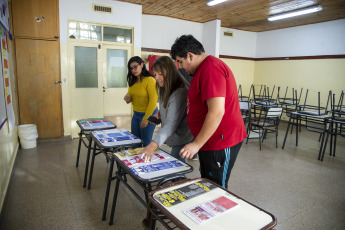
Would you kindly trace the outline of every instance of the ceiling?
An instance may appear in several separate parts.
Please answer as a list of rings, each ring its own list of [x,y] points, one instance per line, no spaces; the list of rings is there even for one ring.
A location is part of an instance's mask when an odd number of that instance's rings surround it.
[[[119,1],[142,5],[142,14],[164,16],[202,23],[217,19],[221,19],[221,26],[224,27],[247,31],[258,32],[273,30],[303,25],[328,21],[345,18],[345,0],[229,0],[212,7],[205,5],[209,0],[119,0]],[[319,4],[322,6],[323,10],[319,12],[271,22],[266,18],[271,15]]]

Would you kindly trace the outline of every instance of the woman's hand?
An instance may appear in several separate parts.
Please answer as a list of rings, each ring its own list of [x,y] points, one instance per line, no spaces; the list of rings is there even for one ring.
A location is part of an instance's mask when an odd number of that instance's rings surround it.
[[[157,143],[154,142],[154,141],[150,141],[152,142],[143,149],[144,150],[139,151],[138,155],[139,154],[141,154],[140,158],[145,160],[144,161],[145,163],[149,161],[152,161],[153,156],[154,152],[154,150],[158,147]]]
[[[142,129],[147,127],[148,123],[148,121],[146,121],[142,120],[140,125],[140,129],[141,127]]]
[[[157,113],[152,116],[156,117],[158,119],[160,119],[160,111],[157,112]]]
[[[130,103],[132,100],[130,95],[126,94],[124,97],[124,100],[128,103]]]

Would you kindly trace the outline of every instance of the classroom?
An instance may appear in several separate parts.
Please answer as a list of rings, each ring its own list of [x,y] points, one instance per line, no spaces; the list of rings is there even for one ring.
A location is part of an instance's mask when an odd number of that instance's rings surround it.
[[[244,139],[229,181],[229,191],[274,215],[276,219],[273,229],[345,229],[345,132],[342,121],[333,131],[336,107],[344,96],[345,80],[345,0],[340,0],[329,2],[320,0],[252,1],[228,0],[209,10],[199,9],[204,14],[211,14],[215,11],[235,15],[237,22],[221,20],[221,13],[204,22],[198,22],[199,12],[193,13],[188,17],[164,16],[165,8],[179,5],[199,11],[198,6],[205,5],[208,1],[188,1],[86,0],[2,0],[3,15],[1,19],[2,61],[3,68],[0,89],[0,117],[0,229],[142,229],[148,211],[126,187],[119,183],[117,206],[113,225],[108,225],[115,186],[106,187],[110,164],[103,156],[96,156],[92,168],[87,169],[90,146],[80,146],[80,120],[94,118],[106,118],[119,128],[131,131],[132,106],[122,100],[128,91],[127,80],[127,61],[134,56],[140,56],[148,69],[158,56],[170,56],[171,47],[177,38],[183,35],[193,35],[204,47],[207,54],[217,57],[230,68],[235,78],[240,99],[249,98],[251,106],[249,117],[253,117],[255,107],[256,97],[264,96],[281,103],[287,98],[295,100],[301,105],[313,105],[324,110],[328,117],[317,123],[322,126],[308,126],[308,117],[302,114],[288,115],[288,106],[279,104],[282,110],[275,134],[263,135],[264,139]],[[267,20],[269,6],[284,6],[290,10],[302,5],[323,7],[322,11],[289,19],[288,23]],[[24,149],[20,136],[20,125],[36,124],[38,136],[33,148]],[[200,178],[199,161],[189,159],[187,163],[195,169],[185,174],[188,179]],[[87,170],[93,170],[92,187],[85,189]],[[257,17],[258,12],[266,12],[265,19],[250,22],[250,17]],[[110,192],[108,207],[104,206],[104,194]],[[344,118],[345,101],[338,112]],[[164,144],[161,149],[169,153],[172,149]],[[302,118],[302,127],[295,122],[295,117]],[[157,221],[156,229],[167,229]],[[142,189],[138,184],[132,183],[134,190]],[[247,13],[244,18],[235,10]],[[339,11],[326,11],[335,6]],[[108,215],[102,221],[102,211]],[[251,121],[245,120],[247,130]],[[79,161],[76,168],[77,151]],[[158,126],[153,135],[160,131]]]

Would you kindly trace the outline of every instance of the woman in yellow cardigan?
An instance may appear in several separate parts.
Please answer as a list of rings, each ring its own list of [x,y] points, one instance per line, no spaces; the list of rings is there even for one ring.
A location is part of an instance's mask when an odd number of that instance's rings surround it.
[[[129,60],[128,65],[128,71],[127,80],[129,88],[127,93],[124,97],[124,100],[128,103],[132,103],[133,108],[134,112],[131,123],[131,133],[138,137],[144,142],[144,146],[146,146],[151,142],[153,133],[155,128],[155,125],[148,122],[146,118],[150,115],[156,114],[158,111],[157,106],[157,102],[158,98],[156,88],[156,82],[155,80],[149,71],[147,71],[146,67],[142,59],[138,56],[134,56]]]

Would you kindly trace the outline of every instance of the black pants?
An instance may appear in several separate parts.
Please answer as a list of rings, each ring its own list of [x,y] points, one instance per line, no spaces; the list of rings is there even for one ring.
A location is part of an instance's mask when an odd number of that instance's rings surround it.
[[[198,151],[200,165],[200,169],[201,177],[209,179],[214,182],[226,189],[228,188],[228,182],[230,175],[232,169],[236,160],[237,156],[243,142],[240,143],[232,147],[220,150],[208,151]]]

